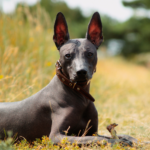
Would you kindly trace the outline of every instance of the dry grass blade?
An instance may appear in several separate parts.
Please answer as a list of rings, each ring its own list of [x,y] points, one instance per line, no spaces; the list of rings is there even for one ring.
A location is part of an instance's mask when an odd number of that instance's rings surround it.
[[[110,133],[113,139],[119,139],[117,135],[117,133],[115,129],[114,128],[119,125],[115,123],[114,123],[109,125],[108,124],[107,129]]]

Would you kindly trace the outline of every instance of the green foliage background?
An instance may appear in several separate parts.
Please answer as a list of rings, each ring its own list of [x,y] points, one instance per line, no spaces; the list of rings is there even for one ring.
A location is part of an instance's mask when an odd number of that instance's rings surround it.
[[[128,58],[136,54],[150,52],[150,28],[149,30],[150,22],[150,17],[146,16],[140,17],[136,16],[138,15],[134,15],[128,20],[122,23],[117,21],[113,19],[108,16],[101,16],[103,25],[103,33],[105,42],[102,45],[107,47],[110,41],[113,40],[120,40],[122,45],[122,47],[119,54],[121,54],[127,58],[128,56]],[[53,28],[53,24],[55,20],[56,14],[60,11],[64,14],[68,23],[71,38],[79,38],[77,37],[83,38],[85,37],[87,26],[91,17],[91,16],[87,17],[83,16],[83,15],[80,9],[78,8],[73,9],[69,8],[65,2],[56,0],[57,1],[47,0],[41,0],[38,4],[29,7],[30,10],[32,14],[34,14],[38,19],[38,14],[36,13],[39,5],[43,8],[48,15],[47,17],[49,18],[51,22],[50,26]],[[149,9],[150,11],[150,1],[148,0],[141,0],[143,1],[135,0],[137,1],[126,2],[128,1],[123,1],[124,6],[134,9],[135,14],[137,13],[140,7],[148,12]],[[24,14],[23,14],[26,21],[29,18]],[[49,26],[45,26],[45,28],[49,28]],[[18,7],[21,5],[23,4],[19,4]]]
[[[90,18],[85,18],[81,13],[79,9],[71,10],[64,3],[60,3],[60,6],[53,2],[52,12],[48,12],[49,8],[48,3],[44,8],[42,1],[35,6],[30,7],[19,4],[13,15],[0,14],[0,102],[10,102],[22,100],[32,95],[40,90],[49,83],[55,74],[55,61],[59,58],[59,54],[52,40],[53,34],[53,25],[55,17],[59,9],[63,12],[63,13],[68,10],[65,15],[67,19],[70,31],[71,38],[80,37],[84,37],[87,27]],[[150,120],[150,111],[149,107],[150,99],[149,93],[150,85],[150,73],[148,68],[131,63],[121,57],[100,59],[100,56],[97,66],[97,71],[91,82],[91,93],[96,100],[95,104],[99,114],[98,118],[99,120],[99,128],[98,133],[104,135],[109,134],[106,128],[107,125],[115,122],[120,125],[116,128],[118,134],[127,134],[136,138],[140,141],[150,141],[150,132],[149,128]],[[19,143],[12,145],[12,139],[9,138],[4,141],[0,141],[0,149],[79,149],[146,149],[150,149],[149,145],[144,145],[139,144],[133,148],[125,148],[118,146],[111,148],[110,145],[101,147],[97,144],[86,146],[80,148],[75,144],[66,144],[67,140],[65,139],[61,142],[59,146],[54,146],[48,137],[44,137],[40,140],[36,140],[31,146],[25,139]],[[105,42],[103,46],[107,45],[108,41],[114,37],[121,39],[123,30],[125,37],[126,33],[126,29],[130,21],[124,23],[120,23],[106,16],[102,16],[104,39],[105,37]],[[78,18],[71,16],[76,13],[82,16],[81,23],[79,21],[73,22],[75,18],[81,20]],[[134,30],[136,26],[139,33],[138,22],[130,25]],[[61,6],[65,6],[64,12],[63,11]],[[47,5],[48,10],[44,9]],[[80,30],[80,26],[83,31],[82,33]],[[133,44],[133,48],[137,45]],[[58,5],[60,8],[56,8]],[[53,12],[53,15],[49,15]]]

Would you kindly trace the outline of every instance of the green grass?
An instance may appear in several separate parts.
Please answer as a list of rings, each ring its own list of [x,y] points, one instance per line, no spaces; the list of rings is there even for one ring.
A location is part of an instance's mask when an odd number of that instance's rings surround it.
[[[0,84],[0,102],[10,102],[22,100],[32,95],[40,90],[49,83],[55,74],[55,61],[59,58],[59,54],[52,40],[53,32],[51,28],[46,30],[43,24],[39,23],[41,18],[33,25],[34,19],[26,7],[27,10],[18,9],[18,13],[14,16],[9,17],[4,14],[0,16]],[[96,99],[95,103],[99,116],[99,128],[98,133],[103,135],[105,134],[110,135],[106,129],[106,126],[114,122],[120,125],[116,129],[118,134],[127,134],[136,138],[140,141],[150,141],[150,90],[150,71],[144,67],[135,65],[128,62],[120,57],[115,58],[99,59],[97,67],[97,72],[95,73],[91,83],[91,93]],[[18,144],[11,146],[11,139],[6,140],[5,142],[1,141],[0,146],[5,145],[4,147],[12,149],[59,149],[59,146],[54,146],[47,137],[43,137],[44,139],[35,141],[33,145],[28,144],[25,140]],[[72,145],[66,145],[64,139],[61,143],[61,149],[100,149],[95,145],[79,148],[76,144]],[[29,20],[25,23],[21,14],[22,11],[27,11]],[[103,146],[102,149],[125,149],[118,146],[112,148]],[[150,149],[149,145],[145,146],[142,146],[142,149]],[[50,20],[46,20],[44,23],[50,24]],[[43,11],[42,8],[39,14],[41,16]],[[127,148],[131,150],[135,148]]]

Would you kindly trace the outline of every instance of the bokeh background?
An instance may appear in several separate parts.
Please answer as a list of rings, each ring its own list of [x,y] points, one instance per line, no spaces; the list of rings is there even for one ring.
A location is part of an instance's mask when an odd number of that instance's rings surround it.
[[[53,34],[53,27],[56,15],[58,12],[62,12],[65,16],[67,21],[71,38],[84,38],[88,24],[93,13],[96,11],[100,12],[103,26],[103,31],[104,41],[98,51],[99,60],[97,67],[97,71],[92,80],[91,87],[91,94],[95,97],[96,101],[95,103],[99,114],[99,134],[109,134],[105,127],[111,123],[118,123],[117,132],[133,136],[141,141],[146,140],[146,141],[150,140],[150,56],[150,0],[130,0],[126,1],[116,0],[111,1],[107,0],[105,1],[99,0],[87,1],[51,0],[1,0],[0,3],[0,102],[8,102],[19,101],[32,95],[48,84],[55,74],[55,63],[59,58],[59,54],[52,40]]]

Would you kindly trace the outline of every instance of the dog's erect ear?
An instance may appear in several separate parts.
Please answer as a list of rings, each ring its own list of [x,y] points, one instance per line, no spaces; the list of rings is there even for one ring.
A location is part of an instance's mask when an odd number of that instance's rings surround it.
[[[53,39],[55,43],[58,50],[59,50],[62,45],[67,41],[69,40],[68,26],[67,25],[64,15],[60,12],[59,12],[56,17],[55,23],[54,26],[54,34]]]
[[[96,47],[97,49],[103,41],[102,30],[102,24],[99,13],[97,12],[95,12],[92,17],[90,22],[88,26],[87,35],[86,33],[86,38],[93,43]]]

